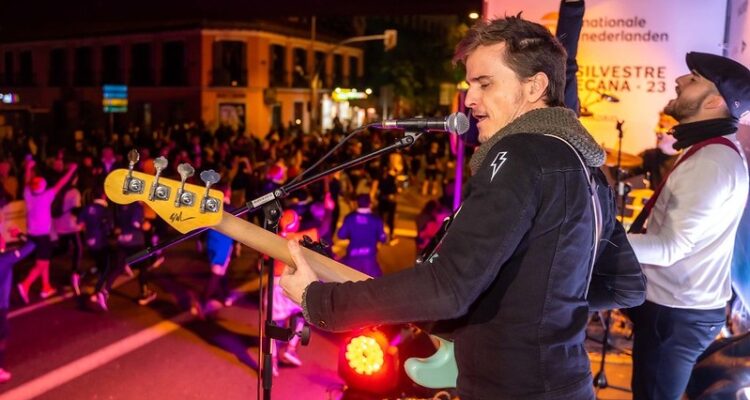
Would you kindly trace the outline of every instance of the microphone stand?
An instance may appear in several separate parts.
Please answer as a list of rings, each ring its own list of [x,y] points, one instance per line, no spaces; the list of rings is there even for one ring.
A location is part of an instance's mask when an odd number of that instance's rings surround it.
[[[246,205],[236,210],[231,214],[238,216],[254,212],[263,206],[265,218],[264,228],[276,232],[281,214],[280,199],[284,199],[291,193],[336,172],[364,163],[394,151],[412,146],[425,132],[406,130],[404,137],[397,139],[394,143],[372,152],[330,168],[307,178],[293,181],[285,185],[246,203]],[[258,379],[263,381],[258,383],[258,389],[262,388],[262,399],[271,400],[272,376],[272,356],[270,352],[271,339],[286,341],[290,340],[294,335],[300,334],[303,338],[302,343],[306,345],[305,336],[309,338],[309,334],[293,332],[291,328],[282,328],[275,325],[270,311],[272,306],[274,273],[273,260],[269,260],[268,275],[267,306],[264,311],[261,303],[261,317],[265,312],[265,324],[261,324],[261,339],[259,353],[262,357],[261,368]],[[126,262],[130,264],[144,260],[157,252],[195,236],[210,228],[200,228],[152,247],[148,247],[132,256],[127,258]]]
[[[594,388],[603,389],[610,388],[626,392],[632,392],[627,388],[608,384],[608,382],[605,371],[606,356],[608,348],[615,348],[615,346],[609,344],[609,339],[612,310],[608,310],[603,313],[598,315],[603,325],[603,335],[601,351],[600,367],[593,381]],[[620,215],[620,220],[623,221],[625,212],[626,198],[630,187],[622,182],[621,163],[623,131],[622,126],[625,121],[617,121],[616,128],[618,132],[618,145],[615,180],[616,185],[621,202]]]

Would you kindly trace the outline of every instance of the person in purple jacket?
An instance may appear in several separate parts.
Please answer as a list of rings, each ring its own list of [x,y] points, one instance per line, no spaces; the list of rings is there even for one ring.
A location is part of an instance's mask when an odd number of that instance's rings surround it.
[[[7,343],[8,329],[8,314],[13,276],[12,274],[13,266],[19,261],[31,254],[34,249],[34,242],[26,240],[25,235],[20,234],[20,245],[12,248],[6,247],[6,243],[4,237],[0,233],[0,383],[8,382],[11,378],[11,373],[5,367],[5,351]],[[19,235],[18,230],[10,232],[14,236]]]
[[[113,229],[114,220],[112,212],[108,205],[102,186],[98,186],[93,189],[92,196],[94,200],[83,208],[79,214],[78,219],[79,223],[83,225],[83,240],[89,253],[95,262],[95,266],[99,274],[103,274],[109,269],[110,259],[109,235]],[[72,285],[76,295],[81,295],[80,282],[86,270],[79,268],[72,276]]]
[[[387,239],[382,219],[378,216],[373,214],[370,207],[370,195],[362,194],[357,197],[357,210],[348,214],[345,218],[342,225],[337,234],[340,239],[349,239],[346,255],[341,262],[373,277],[381,276],[382,272],[377,260],[378,243],[385,243]]]
[[[117,236],[117,242],[116,261],[112,263],[105,273],[101,275],[96,287],[96,301],[103,310],[108,310],[107,299],[116,278],[124,272],[127,266],[126,257],[142,249],[145,244],[145,238],[143,225],[144,221],[144,206],[137,202],[119,206],[115,216],[115,224]],[[157,293],[148,286],[148,267],[144,262],[134,265],[138,268],[139,292],[138,304],[144,307],[156,299]]]

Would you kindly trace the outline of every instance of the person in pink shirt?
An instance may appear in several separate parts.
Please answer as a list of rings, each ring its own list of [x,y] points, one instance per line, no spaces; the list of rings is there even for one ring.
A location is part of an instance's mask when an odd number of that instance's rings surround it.
[[[49,266],[52,250],[50,235],[52,228],[52,219],[51,206],[56,195],[71,179],[77,168],[75,163],[69,165],[65,174],[51,188],[47,188],[47,182],[44,178],[33,173],[34,159],[28,158],[25,164],[25,185],[23,193],[27,212],[27,226],[29,239],[35,244],[35,263],[28,275],[17,286],[20,295],[25,303],[29,303],[29,290],[34,282],[41,277],[42,285],[40,296],[45,299],[55,294],[57,290],[50,284],[49,273]]]

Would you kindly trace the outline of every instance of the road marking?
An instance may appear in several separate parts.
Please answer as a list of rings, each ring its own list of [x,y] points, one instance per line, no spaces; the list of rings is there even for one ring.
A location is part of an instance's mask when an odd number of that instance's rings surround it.
[[[34,303],[12,311],[8,315],[8,319],[11,319],[50,305],[56,304],[75,296],[72,289],[66,289],[62,295],[53,296],[48,299],[39,301]],[[134,277],[122,276],[117,278],[112,287],[113,290],[134,279]],[[90,296],[86,295],[87,299]]]
[[[28,313],[47,306],[62,302],[67,299],[73,297],[73,291],[67,291],[61,296],[54,296],[48,299],[37,302],[16,310],[12,311],[8,314],[8,320]]]
[[[182,324],[192,319],[190,313],[185,312],[169,320],[163,321],[79,359],[71,362],[11,390],[1,395],[0,400],[21,400],[32,399],[116,359],[124,355],[148,344],[181,328]]]

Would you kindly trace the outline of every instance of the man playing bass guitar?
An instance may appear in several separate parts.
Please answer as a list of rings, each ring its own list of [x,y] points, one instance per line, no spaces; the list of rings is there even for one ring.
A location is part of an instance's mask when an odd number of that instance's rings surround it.
[[[589,359],[583,344],[589,311],[633,306],[643,303],[645,288],[643,275],[622,228],[615,218],[614,196],[598,167],[604,163],[605,152],[578,121],[574,112],[563,107],[566,56],[563,48],[546,28],[515,16],[477,23],[456,48],[454,61],[464,63],[469,87],[465,102],[478,120],[480,146],[470,161],[473,176],[468,183],[469,193],[453,220],[435,258],[400,272],[361,282],[322,283],[310,268],[297,243],[288,242],[295,268],[286,267],[280,283],[291,299],[301,304],[306,320],[321,329],[340,331],[373,324],[451,320],[458,371],[457,390],[461,399],[594,399]]]

